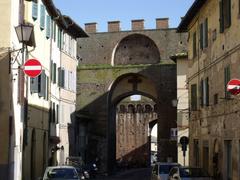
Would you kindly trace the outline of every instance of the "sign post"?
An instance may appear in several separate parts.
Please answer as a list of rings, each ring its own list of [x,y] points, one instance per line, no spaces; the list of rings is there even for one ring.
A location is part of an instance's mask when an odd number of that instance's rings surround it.
[[[187,148],[188,143],[189,145],[189,138],[185,136],[183,136],[180,138],[180,142],[182,146],[183,155],[184,159],[184,167],[185,165],[185,159]]]
[[[40,62],[36,59],[30,59],[26,61],[23,67],[23,70],[26,75],[32,78],[34,78],[40,75],[42,71],[42,66]]]

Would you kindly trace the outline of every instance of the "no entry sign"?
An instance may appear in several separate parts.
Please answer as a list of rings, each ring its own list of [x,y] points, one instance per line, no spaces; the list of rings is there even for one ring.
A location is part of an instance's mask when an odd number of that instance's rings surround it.
[[[232,95],[236,95],[240,93],[240,80],[238,79],[233,79],[229,81],[227,85],[227,91],[231,93]]]
[[[42,70],[42,66],[40,62],[38,60],[34,59],[30,59],[26,61],[23,67],[23,69],[24,73],[30,77],[34,78],[35,77],[36,77],[41,74]]]

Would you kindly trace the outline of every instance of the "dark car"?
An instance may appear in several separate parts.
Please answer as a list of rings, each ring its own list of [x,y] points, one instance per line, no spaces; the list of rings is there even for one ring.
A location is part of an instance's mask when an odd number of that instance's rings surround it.
[[[167,180],[168,175],[171,169],[176,166],[180,166],[181,165],[177,163],[163,162],[158,162],[153,166],[151,180]]]
[[[80,179],[77,172],[75,168],[71,166],[50,166],[52,167],[47,167],[44,174],[43,180],[80,180]]]

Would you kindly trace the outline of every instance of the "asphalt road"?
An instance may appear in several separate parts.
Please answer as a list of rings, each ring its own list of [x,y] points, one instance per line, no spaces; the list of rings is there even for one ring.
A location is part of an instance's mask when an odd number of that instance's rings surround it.
[[[143,168],[139,169],[135,169],[127,170],[120,172],[115,175],[109,177],[105,177],[97,178],[97,180],[151,180],[151,169],[149,168]]]

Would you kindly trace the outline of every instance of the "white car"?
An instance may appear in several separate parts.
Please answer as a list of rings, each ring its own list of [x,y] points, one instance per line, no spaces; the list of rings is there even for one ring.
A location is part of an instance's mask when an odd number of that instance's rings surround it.
[[[71,166],[50,166],[52,167],[47,167],[44,174],[43,180],[80,180],[80,179],[77,172],[75,168]]]
[[[167,180],[168,176],[168,175],[170,171],[173,167],[177,166],[177,167],[181,165],[177,163],[162,162],[158,162],[156,163],[155,163],[153,167],[152,172],[151,180]]]
[[[173,167],[170,172],[168,178],[168,180],[212,180],[212,178],[204,169],[200,168],[184,167]]]

